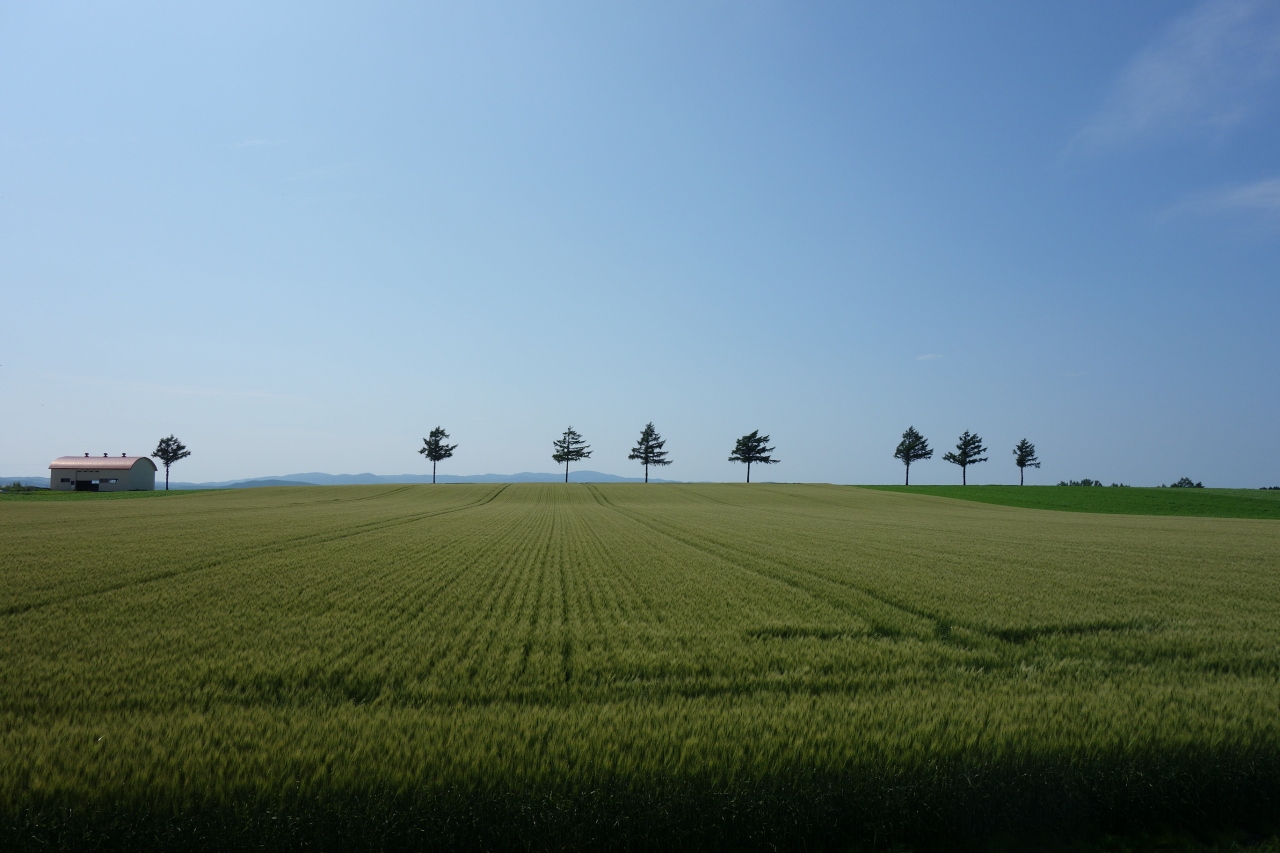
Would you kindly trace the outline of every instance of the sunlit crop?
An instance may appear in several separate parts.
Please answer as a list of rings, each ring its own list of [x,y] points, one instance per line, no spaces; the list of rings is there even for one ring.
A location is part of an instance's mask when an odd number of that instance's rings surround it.
[[[524,485],[289,488],[179,494],[151,500],[7,500],[0,508],[0,847],[216,849],[291,844],[296,848],[685,846],[979,837],[986,833],[1250,820],[1271,814],[1280,796],[1280,521],[1045,512],[846,487],[765,485]]]

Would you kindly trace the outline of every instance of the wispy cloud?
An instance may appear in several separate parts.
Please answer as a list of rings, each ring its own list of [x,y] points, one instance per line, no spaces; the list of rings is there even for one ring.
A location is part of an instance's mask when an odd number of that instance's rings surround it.
[[[1107,99],[1072,142],[1071,149],[1095,150],[1120,146],[1164,134],[1197,131],[1223,132],[1241,122],[1268,100],[1267,91],[1280,70],[1280,4],[1258,0],[1210,0],[1172,22],[1163,33],[1137,55],[1116,80]]]
[[[915,360],[920,362],[936,360],[940,358],[940,355],[936,354],[925,354],[917,356]]]
[[[1187,198],[1168,209],[1165,213],[1166,217],[1183,215],[1248,214],[1270,218],[1280,216],[1280,178],[1273,178],[1197,194]]]
[[[281,139],[256,138],[245,139],[233,146],[238,149],[264,147],[272,147],[289,144],[289,140]]]

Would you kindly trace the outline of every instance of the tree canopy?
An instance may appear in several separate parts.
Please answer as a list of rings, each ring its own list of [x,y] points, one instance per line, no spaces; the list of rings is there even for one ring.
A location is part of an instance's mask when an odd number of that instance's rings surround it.
[[[183,443],[172,434],[159,441],[156,449],[151,455],[161,461],[165,469],[165,489],[169,490],[169,469],[172,464],[191,455]]]
[[[1015,463],[1020,470],[1020,485],[1024,485],[1024,469],[1028,467],[1041,468],[1040,462],[1037,457],[1035,445],[1024,438],[1013,448],[1013,454],[1015,458]]]
[[[565,465],[565,482],[568,483],[569,464],[587,458],[591,456],[590,446],[586,443],[582,436],[570,426],[566,429],[561,438],[553,441],[554,452],[552,456],[553,460]]]
[[[454,450],[459,446],[445,443],[450,436],[442,427],[437,426],[430,432],[429,437],[423,439],[424,446],[417,451],[432,463],[432,483],[436,483],[436,463],[452,457]]]
[[[672,460],[667,459],[667,453],[664,449],[665,441],[656,430],[653,423],[649,422],[642,430],[637,444],[630,452],[628,459],[640,461],[644,467],[646,484],[648,480],[648,470],[650,465],[659,466],[665,466],[671,464]]]
[[[1183,477],[1169,486],[1175,488],[1204,488],[1202,482],[1194,481],[1187,477]]]
[[[956,451],[945,454],[944,460],[960,466],[962,471],[962,485],[967,485],[966,471],[968,466],[987,461],[987,457],[980,455],[988,451],[986,447],[982,445],[982,439],[976,434],[972,434],[966,430],[960,437],[956,447]]]
[[[902,434],[902,438],[895,451],[894,456],[903,462],[906,468],[905,485],[909,485],[909,471],[911,463],[932,458],[934,452],[929,446],[928,442],[913,426],[909,426],[907,430]]]
[[[746,482],[750,483],[750,467],[752,463],[765,464],[777,464],[780,460],[773,459],[770,455],[775,449],[766,445],[771,438],[767,435],[761,436],[757,430],[738,439],[728,461],[747,464],[747,471]]]

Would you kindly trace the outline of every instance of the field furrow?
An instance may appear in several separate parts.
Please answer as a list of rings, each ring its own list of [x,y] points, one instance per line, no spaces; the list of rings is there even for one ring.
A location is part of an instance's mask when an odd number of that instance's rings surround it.
[[[129,501],[0,500],[0,846],[77,848],[85,839],[126,838],[125,848],[218,847],[186,838],[323,849],[569,847],[767,846],[781,837],[817,848],[886,837],[927,843],[1045,827],[1177,824],[1186,814],[1227,825],[1276,813],[1280,785],[1280,521],[1061,513],[836,486],[520,484],[508,486],[304,487],[165,496]]]

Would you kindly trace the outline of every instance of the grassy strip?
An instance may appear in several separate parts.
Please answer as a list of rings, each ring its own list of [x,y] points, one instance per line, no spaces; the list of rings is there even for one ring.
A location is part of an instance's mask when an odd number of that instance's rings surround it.
[[[1280,492],[1264,490],[1140,488],[1132,487],[1006,486],[977,485],[972,486],[866,486],[862,488],[927,495],[1015,507],[1089,513],[1267,519],[1280,519]]]
[[[106,492],[66,491],[43,489],[25,493],[10,492],[0,493],[0,502],[45,502],[123,500],[197,494],[214,490],[163,490]]]

